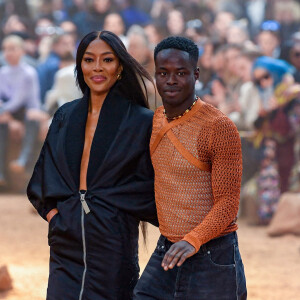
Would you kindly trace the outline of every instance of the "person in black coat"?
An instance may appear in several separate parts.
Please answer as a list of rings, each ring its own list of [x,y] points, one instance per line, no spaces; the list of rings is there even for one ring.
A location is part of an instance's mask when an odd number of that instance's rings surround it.
[[[64,105],[56,112],[27,189],[28,198],[41,216],[49,222],[50,270],[47,293],[47,300],[110,300],[126,300],[132,298],[132,292],[139,276],[138,253],[138,226],[141,221],[148,221],[157,226],[157,220],[154,196],[154,175],[149,152],[149,141],[151,133],[153,113],[149,109],[143,87],[145,78],[151,81],[151,76],[129,55],[120,39],[114,34],[108,31],[90,33],[83,38],[77,50],[76,63],[76,80],[84,96]]]

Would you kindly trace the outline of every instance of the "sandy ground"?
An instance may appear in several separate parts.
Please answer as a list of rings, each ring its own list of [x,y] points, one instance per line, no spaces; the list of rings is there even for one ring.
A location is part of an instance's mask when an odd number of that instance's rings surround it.
[[[40,300],[45,299],[47,282],[48,266],[47,223],[31,211],[31,207],[25,196],[15,195],[1,195],[0,197],[0,265],[6,264],[13,279],[13,290],[0,294],[0,299],[15,300]],[[241,254],[244,262],[247,281],[249,300],[300,300],[300,237],[289,235],[278,238],[269,238],[264,227],[248,226],[245,220],[239,220],[240,229],[238,231]],[[140,262],[141,268],[143,269],[153,251],[158,235],[157,229],[149,226],[149,234],[147,246],[147,250],[141,245]]]

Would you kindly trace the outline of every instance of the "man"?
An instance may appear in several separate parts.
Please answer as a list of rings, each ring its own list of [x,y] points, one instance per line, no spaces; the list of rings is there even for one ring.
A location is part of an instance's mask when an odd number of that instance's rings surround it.
[[[2,45],[4,55],[7,65],[0,68],[0,187],[7,184],[5,171],[7,155],[8,135],[9,131],[13,131],[13,135],[22,130],[21,122],[25,122],[25,135],[23,139],[23,143],[20,155],[16,161],[11,162],[10,166],[12,170],[17,172],[24,171],[26,166],[30,159],[33,153],[35,142],[39,132],[39,120],[43,119],[47,117],[40,109],[39,86],[38,77],[35,69],[26,63],[21,61],[24,54],[24,43],[23,39],[15,35],[10,35],[4,38]]]
[[[246,299],[247,295],[243,265],[238,248],[236,216],[238,211],[242,168],[241,144],[238,132],[233,122],[217,109],[195,97],[195,82],[200,74],[197,67],[198,53],[197,46],[191,41],[182,37],[169,37],[157,45],[154,52],[156,71],[155,75],[158,91],[162,98],[163,107],[158,108],[154,116],[150,150],[155,173],[155,195],[161,236],[144,272],[135,289],[134,299],[210,299]]]

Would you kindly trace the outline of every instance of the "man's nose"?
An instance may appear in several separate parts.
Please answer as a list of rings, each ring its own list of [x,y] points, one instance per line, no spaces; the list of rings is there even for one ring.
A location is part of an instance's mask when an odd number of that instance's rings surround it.
[[[167,84],[172,85],[177,84],[177,82],[176,75],[174,74],[170,74],[168,77]]]

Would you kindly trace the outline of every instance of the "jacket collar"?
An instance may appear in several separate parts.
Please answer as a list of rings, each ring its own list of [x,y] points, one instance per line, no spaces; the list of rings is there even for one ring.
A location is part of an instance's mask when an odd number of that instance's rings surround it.
[[[97,175],[101,167],[109,156],[109,150],[118,133],[120,125],[124,118],[127,114],[130,104],[128,100],[121,96],[118,90],[117,83],[107,95],[102,107],[91,147],[90,154],[87,176],[87,185],[89,186],[92,181],[97,179]],[[89,105],[89,91],[87,91],[82,98],[73,109],[68,121],[65,138],[65,147],[64,152],[68,167],[76,185],[79,187],[80,177],[80,169],[85,137],[85,130]]]

